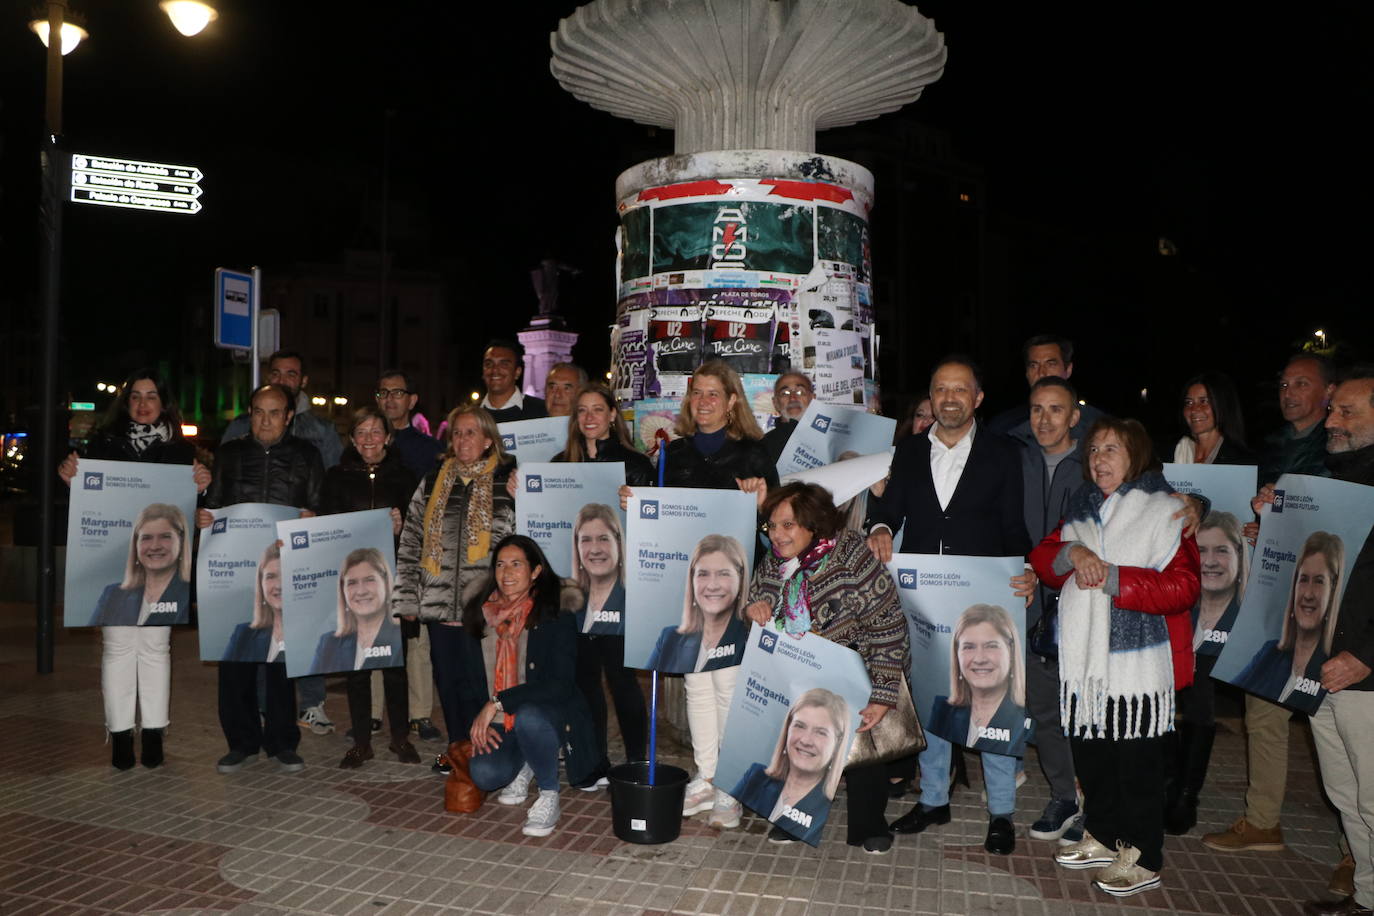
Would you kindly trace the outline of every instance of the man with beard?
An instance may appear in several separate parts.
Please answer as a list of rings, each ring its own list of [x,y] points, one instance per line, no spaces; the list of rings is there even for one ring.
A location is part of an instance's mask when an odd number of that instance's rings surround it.
[[[316,446],[326,470],[338,464],[343,452],[342,442],[337,430],[331,422],[312,413],[310,399],[305,390],[309,381],[302,355],[296,351],[283,349],[275,352],[268,358],[267,384],[281,385],[292,396],[294,418],[291,422],[291,434]],[[221,439],[221,444],[250,434],[250,415],[246,412],[230,422]]]
[[[814,397],[811,381],[803,374],[798,372],[786,372],[779,376],[774,387],[773,401],[777,416],[774,427],[764,435],[763,442],[771,461],[776,464],[785,448],[792,432]]]
[[[1339,813],[1354,862],[1353,893],[1338,901],[1308,903],[1307,911],[1318,916],[1368,916],[1374,908],[1374,766],[1374,733],[1369,724],[1374,721],[1374,533],[1370,534],[1351,568],[1339,608],[1329,659],[1321,668],[1321,683],[1327,694],[1310,720],[1325,792]],[[1331,395],[1330,413],[1325,424],[1327,435],[1327,465],[1333,478],[1369,486],[1374,485],[1374,364],[1352,369]]]
[[[902,552],[996,557],[1025,556],[1031,547],[1024,519],[1024,498],[1020,448],[1009,438],[978,428],[974,412],[984,399],[980,373],[971,358],[951,355],[937,364],[930,380],[930,396],[937,420],[926,434],[908,437],[896,447],[888,487],[870,508],[868,545],[880,562],[891,562],[894,530],[903,529]],[[950,823],[949,792],[950,743],[927,732],[927,749],[920,754],[922,799],[918,805],[891,825],[896,833],[918,833],[930,826]],[[988,793],[989,825],[984,847],[991,853],[1005,855],[1014,851],[1015,757],[983,752],[983,774]],[[1017,598],[1029,599],[1038,581],[1030,570],[1010,580],[1010,588]]]

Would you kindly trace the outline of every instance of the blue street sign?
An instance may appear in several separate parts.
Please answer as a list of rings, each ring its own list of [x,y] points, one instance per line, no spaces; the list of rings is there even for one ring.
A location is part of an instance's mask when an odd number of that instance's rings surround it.
[[[215,275],[215,301],[214,346],[221,348],[249,350],[253,348],[253,316],[255,302],[253,274],[218,268]]]

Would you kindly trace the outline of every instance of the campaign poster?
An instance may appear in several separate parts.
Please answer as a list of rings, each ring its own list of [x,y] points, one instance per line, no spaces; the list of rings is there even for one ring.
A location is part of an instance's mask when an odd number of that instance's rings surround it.
[[[743,804],[797,839],[817,846],[860,721],[859,713],[868,703],[872,687],[861,657],[851,649],[809,632],[793,636],[753,624],[749,631],[720,749],[715,783]]]
[[[1275,502],[1261,509],[1259,533],[1240,610],[1223,646],[1211,676],[1264,698],[1308,714],[1314,713],[1326,694],[1320,685],[1320,667],[1328,660],[1340,602],[1347,578],[1374,522],[1374,487],[1302,475],[1284,474],[1275,485]]]
[[[520,466],[517,472],[516,531],[531,538],[540,546],[559,578],[581,579],[591,565],[603,572],[606,558],[611,560],[611,570],[623,584],[623,542],[624,514],[619,507],[619,489],[625,482],[623,462],[583,462],[579,463],[534,463]],[[578,552],[578,537],[584,534],[589,540],[583,552]]]
[[[889,447],[878,453],[847,459],[830,464],[782,475],[780,483],[784,485],[793,482],[812,483],[820,485],[829,491],[836,506],[842,506],[859,494],[888,476],[894,449]]]
[[[400,666],[404,664],[400,620],[391,614],[391,595],[395,574],[393,524],[389,509],[376,509],[276,522],[276,535],[281,544],[284,631],[287,644],[300,648],[287,653],[287,675],[291,677]]]
[[[1179,493],[1205,496],[1211,502],[1211,512],[1228,512],[1243,525],[1252,519],[1253,515],[1250,504],[1258,489],[1257,482],[1258,468],[1251,465],[1180,464],[1164,463],[1163,473],[1168,483]]]
[[[1254,517],[1250,502],[1257,490],[1257,466],[1165,463],[1163,469],[1166,479],[1177,492],[1205,496],[1212,505],[1195,535],[1200,557],[1200,598],[1192,610],[1195,654],[1201,656],[1219,656],[1235,624],[1248,582],[1249,567],[1253,561],[1253,548],[1243,536],[1243,526]]]
[[[201,529],[196,572],[200,656],[203,661],[256,662],[278,661],[284,641],[282,614],[283,587],[281,553],[277,543],[276,522],[300,517],[298,508],[269,504],[243,503],[211,511],[215,519],[209,528]]]
[[[997,558],[895,553],[889,565],[908,623],[911,645],[910,683],[916,708],[926,730],[951,742],[982,752],[1022,756],[1032,728],[1025,697],[1025,600],[1014,596],[1008,580],[1025,572],[1021,557]]]
[[[739,664],[748,627],[744,615],[757,535],[757,498],[741,491],[685,488],[639,488],[628,502],[626,540],[626,584],[625,665],[669,673],[709,671]]]
[[[855,409],[824,404],[813,400],[794,429],[777,463],[778,474],[783,475],[832,464],[841,460],[887,451],[891,445],[896,425],[896,420]]]
[[[189,623],[192,558],[190,535],[195,519],[196,493],[191,466],[81,458],[71,488],[68,524],[68,549],[64,581],[64,626],[159,626]]]
[[[565,449],[568,435],[569,417],[546,417],[536,419],[513,421],[498,424],[498,430],[501,436],[503,451],[517,459],[517,464],[522,465],[527,462],[548,462]]]

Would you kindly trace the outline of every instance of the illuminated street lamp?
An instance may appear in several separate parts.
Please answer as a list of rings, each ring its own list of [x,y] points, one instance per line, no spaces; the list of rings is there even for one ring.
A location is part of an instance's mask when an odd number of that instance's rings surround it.
[[[1326,344],[1326,332],[1322,329],[1319,328],[1314,331],[1314,335],[1319,341],[1322,348],[1325,348]]]
[[[196,0],[164,0],[158,5],[168,16],[177,30],[186,37],[192,37],[199,33],[211,22],[218,18],[217,10],[207,4]]]
[[[73,22],[64,22],[60,28],[61,42],[60,53],[64,56],[74,50],[81,41],[89,37],[88,31]],[[38,37],[46,49],[49,44],[50,25],[47,19],[35,19],[29,23],[29,27]]]
[[[341,396],[337,396],[333,398],[333,403],[338,406],[346,406],[348,402],[348,398]]]

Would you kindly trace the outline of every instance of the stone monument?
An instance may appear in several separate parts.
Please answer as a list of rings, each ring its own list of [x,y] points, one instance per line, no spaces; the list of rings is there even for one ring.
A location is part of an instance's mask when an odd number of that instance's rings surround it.
[[[576,275],[581,272],[574,267],[546,257],[530,274],[538,301],[538,313],[526,328],[516,334],[525,350],[523,385],[523,393],[543,398],[546,378],[551,367],[560,362],[570,362],[572,349],[580,335],[568,329],[562,315],[557,312],[561,275],[565,273]]]

